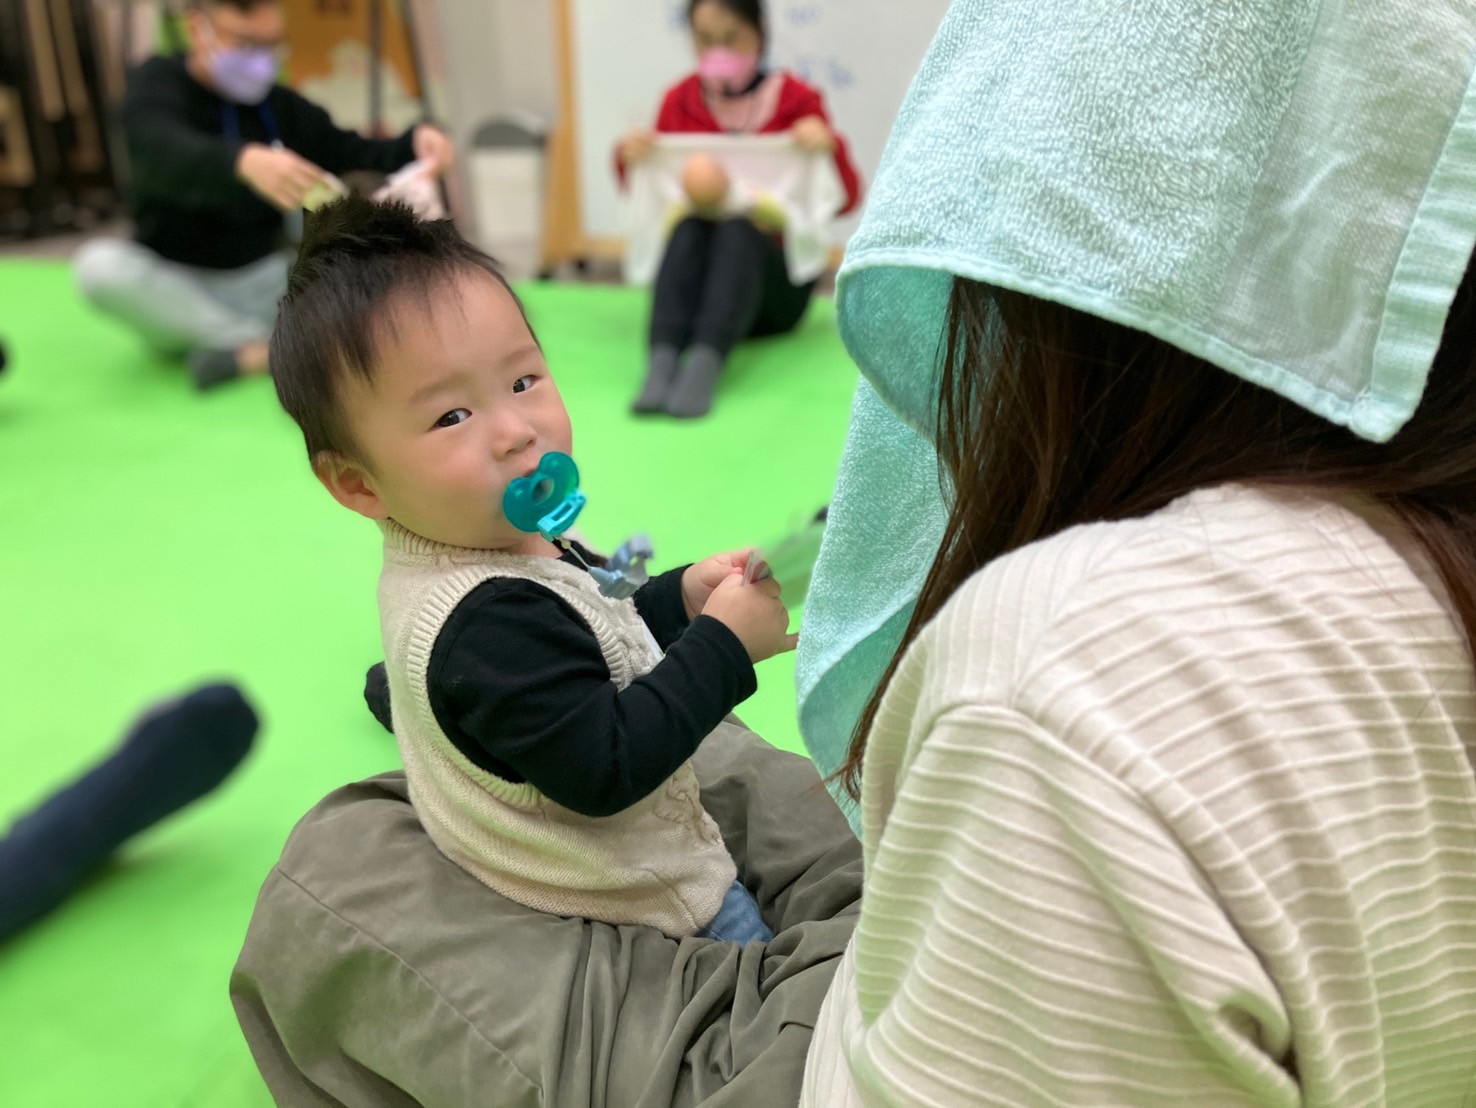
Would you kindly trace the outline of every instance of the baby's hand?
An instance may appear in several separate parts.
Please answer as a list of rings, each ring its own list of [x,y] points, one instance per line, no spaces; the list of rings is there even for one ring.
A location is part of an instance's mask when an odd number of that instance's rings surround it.
[[[756,548],[748,548],[737,552],[720,553],[688,567],[682,578],[682,594],[686,615],[689,621],[703,611],[712,593],[735,569],[741,571],[746,568],[751,557],[759,557]]]
[[[770,577],[744,585],[742,569],[734,568],[712,592],[702,613],[724,623],[738,638],[754,663],[797,648],[798,635],[788,633],[789,615],[780,598],[780,585]]]

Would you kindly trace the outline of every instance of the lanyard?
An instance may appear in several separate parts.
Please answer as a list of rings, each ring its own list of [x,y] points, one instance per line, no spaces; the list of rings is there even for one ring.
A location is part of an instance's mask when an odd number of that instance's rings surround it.
[[[240,119],[238,106],[233,102],[225,101],[222,106],[222,118],[225,137],[235,140],[241,139]],[[274,115],[268,100],[264,99],[255,107],[267,133],[271,145],[281,146],[281,139]]]
[[[273,111],[265,98],[255,107],[274,149],[284,149]],[[222,108],[222,117],[225,136],[233,141],[241,138],[239,109],[235,102],[225,101]],[[300,243],[303,236],[303,212],[298,209],[283,214],[283,229],[288,240],[293,243]]]

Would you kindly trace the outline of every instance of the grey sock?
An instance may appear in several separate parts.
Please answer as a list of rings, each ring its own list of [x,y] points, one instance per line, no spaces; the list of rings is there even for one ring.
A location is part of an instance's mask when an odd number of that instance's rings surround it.
[[[718,380],[726,362],[726,357],[716,349],[705,345],[698,345],[690,348],[681,372],[667,399],[666,412],[676,418],[698,418],[707,414],[711,408]]]
[[[640,394],[631,408],[636,414],[652,414],[664,411],[666,401],[679,366],[680,352],[674,345],[658,345],[651,348],[647,375]]]
[[[198,389],[205,391],[241,376],[234,350],[202,349],[189,354],[186,361]]]

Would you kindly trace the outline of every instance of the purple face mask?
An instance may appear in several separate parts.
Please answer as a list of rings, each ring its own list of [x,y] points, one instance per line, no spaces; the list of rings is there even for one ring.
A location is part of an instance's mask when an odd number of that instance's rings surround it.
[[[253,106],[262,102],[271,90],[278,74],[278,60],[274,50],[264,47],[219,48],[208,61],[208,68],[211,80],[217,91],[227,99],[245,106]],[[212,27],[211,36],[215,37]]]

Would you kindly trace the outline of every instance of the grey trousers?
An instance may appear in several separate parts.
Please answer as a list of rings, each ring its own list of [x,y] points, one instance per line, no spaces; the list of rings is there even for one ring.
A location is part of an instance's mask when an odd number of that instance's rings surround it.
[[[279,300],[285,291],[290,255],[279,251],[240,269],[214,270],[172,263],[132,240],[106,238],[90,241],[79,250],[73,260],[74,276],[84,297],[95,306],[133,328],[158,352],[173,356],[200,349],[232,350],[270,336]]]
[[[858,917],[862,874],[861,848],[808,761],[776,750],[739,726],[722,724],[693,757],[704,800],[775,938],[765,944],[670,938],[652,929],[546,916],[500,897],[439,853],[414,816],[402,772],[389,774],[334,792],[299,824],[262,889],[229,990],[243,1033],[277,1102],[295,1108],[466,1108],[780,1108],[797,1104],[808,1045],[823,998]]]

